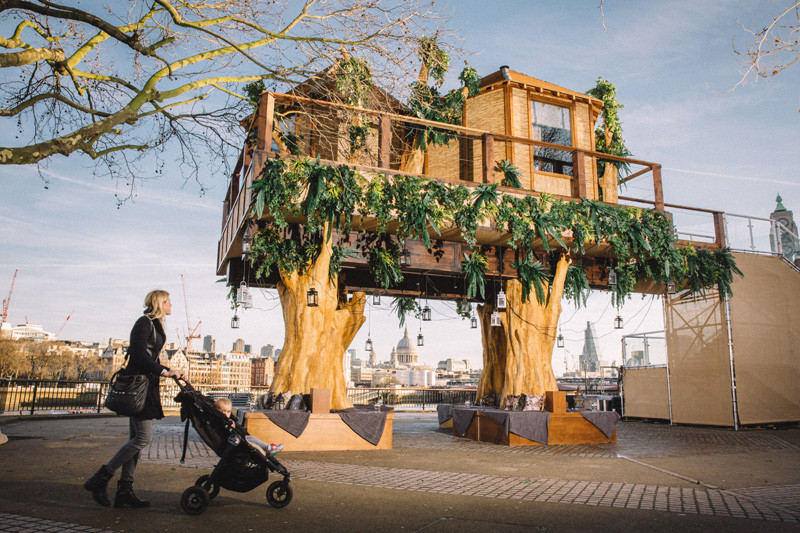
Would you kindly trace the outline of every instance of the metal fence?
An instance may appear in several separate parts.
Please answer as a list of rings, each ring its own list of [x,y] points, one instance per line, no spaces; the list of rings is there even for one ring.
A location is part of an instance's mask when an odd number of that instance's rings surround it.
[[[103,404],[108,391],[109,382],[12,379],[0,379],[0,414],[11,415],[34,414],[98,413],[106,411]],[[438,404],[462,404],[476,401],[476,389],[372,388],[347,388],[347,397],[354,404],[386,405],[398,408],[421,409],[432,409]],[[224,397],[231,399],[233,406],[239,408],[252,408],[259,396],[266,393],[269,388],[251,387],[236,387],[213,385],[193,385],[196,389],[213,398]],[[178,386],[172,381],[163,381],[160,389],[162,404],[166,409],[178,407],[174,399],[178,392]]]

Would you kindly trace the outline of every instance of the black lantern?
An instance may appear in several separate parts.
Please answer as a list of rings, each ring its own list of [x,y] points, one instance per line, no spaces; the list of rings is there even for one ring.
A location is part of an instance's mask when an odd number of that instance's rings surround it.
[[[473,329],[477,329],[478,327],[478,322],[476,318],[472,316],[471,321],[471,328]]]
[[[237,314],[235,314],[233,318],[231,320],[231,328],[234,329],[239,329],[240,325],[240,320]]]
[[[557,347],[560,348],[564,348],[564,339],[563,335],[559,333],[557,337]]]
[[[410,256],[410,252],[404,247],[400,252],[399,257],[399,262],[400,266],[407,266],[409,263]]]
[[[667,284],[667,294],[672,295],[676,294],[676,285],[674,281],[669,281]]]
[[[375,306],[379,306],[381,305],[380,300],[380,295],[378,294],[373,294],[372,297],[372,305]]]
[[[610,268],[608,274],[608,285],[611,286],[616,286],[617,284],[617,274],[614,268]]]
[[[318,307],[318,294],[315,288],[311,287],[307,292],[307,307]]]
[[[365,351],[372,352],[373,350],[373,343],[371,339],[371,338],[368,337],[365,344]]]
[[[623,329],[623,320],[621,316],[619,315],[618,314],[614,320],[614,328],[617,329]]]
[[[417,337],[417,346],[424,346],[424,338],[422,333],[420,332]]]
[[[430,307],[426,304],[426,305],[422,310],[422,320],[425,321],[431,321],[432,319],[432,312]]]

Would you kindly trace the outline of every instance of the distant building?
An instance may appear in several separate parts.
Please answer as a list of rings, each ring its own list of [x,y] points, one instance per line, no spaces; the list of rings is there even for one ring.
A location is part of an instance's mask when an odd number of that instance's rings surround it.
[[[413,366],[419,364],[417,351],[415,346],[410,339],[407,327],[405,329],[404,336],[398,343],[396,349],[393,349],[391,359],[397,366]]]
[[[273,358],[275,354],[275,349],[273,345],[271,344],[267,344],[266,346],[262,346],[261,350],[260,351],[261,356],[264,357]]]
[[[471,369],[471,365],[469,360],[458,360],[450,358],[439,362],[436,368],[448,373],[457,373],[464,372],[469,373]]]
[[[587,327],[585,331],[585,340],[583,350],[580,359],[580,367],[581,371],[592,372],[598,372],[600,369],[600,354],[597,346],[596,335],[592,322],[587,322]]]
[[[793,217],[793,212],[783,207],[781,195],[776,197],[777,205],[775,209],[770,215],[770,219],[780,224],[770,229],[770,243],[772,252],[777,252],[779,244],[781,253],[789,262],[795,263],[800,258],[800,242],[798,242],[798,229]]]
[[[436,385],[436,372],[432,370],[410,368],[412,369],[397,369],[395,374],[397,383],[403,386],[416,387],[428,387]]]
[[[351,351],[347,350],[343,357],[343,370],[344,378],[346,386],[352,386],[353,384],[351,368]]]
[[[233,343],[232,350],[234,352],[245,353],[245,342],[243,339],[239,338]]]
[[[203,351],[209,353],[213,353],[216,351],[215,346],[215,341],[211,335],[206,335],[203,340]]]
[[[21,324],[16,327],[11,329],[11,338],[14,340],[33,340],[40,341],[53,340],[56,336],[52,333],[44,331],[41,325],[30,324],[26,323],[27,324]]]
[[[272,357],[259,357],[251,359],[251,378],[250,385],[253,387],[266,387],[270,386],[274,377],[274,362]]]
[[[248,344],[245,344],[244,347],[244,353],[249,354],[253,353],[252,352],[252,345]]]

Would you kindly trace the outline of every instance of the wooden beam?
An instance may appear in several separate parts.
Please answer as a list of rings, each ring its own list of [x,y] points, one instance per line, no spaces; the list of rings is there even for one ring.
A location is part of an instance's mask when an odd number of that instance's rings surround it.
[[[654,165],[652,169],[653,171],[654,197],[654,205],[655,209],[660,211],[664,211],[663,191],[661,177],[661,165]]]
[[[385,115],[381,115],[379,119],[379,148],[378,152],[379,162],[379,166],[385,168],[390,168],[391,134],[391,119]]]
[[[724,226],[724,212],[715,211],[712,216],[713,216],[714,227],[715,233],[715,241],[721,248],[725,248],[727,245],[727,241]]]
[[[267,150],[271,148],[272,134],[274,124],[275,97],[272,93],[268,92],[262,95],[259,101],[258,116],[258,123],[263,124],[263,128],[257,126],[257,141],[256,148],[259,150]],[[271,146],[266,146],[268,142]]]
[[[622,184],[627,182],[641,175],[651,171],[651,170],[650,166],[639,171],[629,175],[622,179],[618,180],[618,184]]]
[[[584,157],[584,152],[580,150],[576,149],[572,152],[573,164],[573,172],[574,176],[573,183],[573,195],[578,198],[584,198],[587,194],[587,188],[586,173]]]
[[[482,179],[483,183],[490,183],[490,177],[493,177],[494,159],[494,136],[488,133],[484,133],[482,139]]]

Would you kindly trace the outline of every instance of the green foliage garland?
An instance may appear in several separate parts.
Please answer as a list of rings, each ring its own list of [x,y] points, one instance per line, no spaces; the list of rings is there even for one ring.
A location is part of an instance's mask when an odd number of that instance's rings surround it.
[[[450,185],[432,179],[401,175],[389,177],[381,173],[369,179],[348,166],[326,165],[309,158],[268,160],[260,178],[252,186],[251,216],[260,221],[261,229],[254,237],[250,260],[259,278],[269,274],[274,266],[284,275],[305,269],[317,256],[324,240],[331,238],[331,231],[338,230],[340,241],[335,243],[330,275],[337,276],[344,256],[355,253],[348,241],[354,214],[378,220],[376,233],[363,233],[356,248],[367,260],[378,286],[389,288],[403,281],[398,259],[405,239],[417,239],[432,248],[431,228],[437,235],[442,227],[457,226],[471,249],[461,264],[469,297],[483,296],[487,263],[484,251],[477,248],[475,233],[480,222],[488,219],[511,234],[507,245],[516,251],[515,267],[526,298],[532,289],[540,302],[544,301],[552,267],[560,254],[569,254],[574,260],[567,274],[564,295],[580,304],[585,298],[589,280],[579,260],[588,242],[605,242],[614,248],[614,257],[609,264],[617,272],[617,285],[612,288],[617,306],[631,294],[637,282],[650,279],[662,284],[672,280],[696,293],[713,286],[718,287],[722,296],[729,293],[734,274],[740,274],[730,252],[688,248],[676,249],[672,224],[663,212],[621,205],[615,206],[591,200],[565,201],[549,195],[518,197],[499,193],[496,185],[482,184],[471,190],[463,185]],[[390,220],[398,222],[394,237],[386,232]],[[536,255],[540,246],[546,255]],[[571,233],[572,241],[563,238]]]
[[[602,126],[598,126],[595,131],[595,151],[623,157],[631,155],[623,140],[621,123],[619,117],[619,111],[624,107],[616,99],[616,87],[610,82],[598,77],[596,86],[585,93],[603,101]],[[617,167],[621,174],[627,174],[631,172],[628,163],[614,161],[611,164]],[[599,175],[603,175],[605,162],[599,159],[597,166]],[[606,129],[611,133],[611,143],[607,146],[605,134]]]

